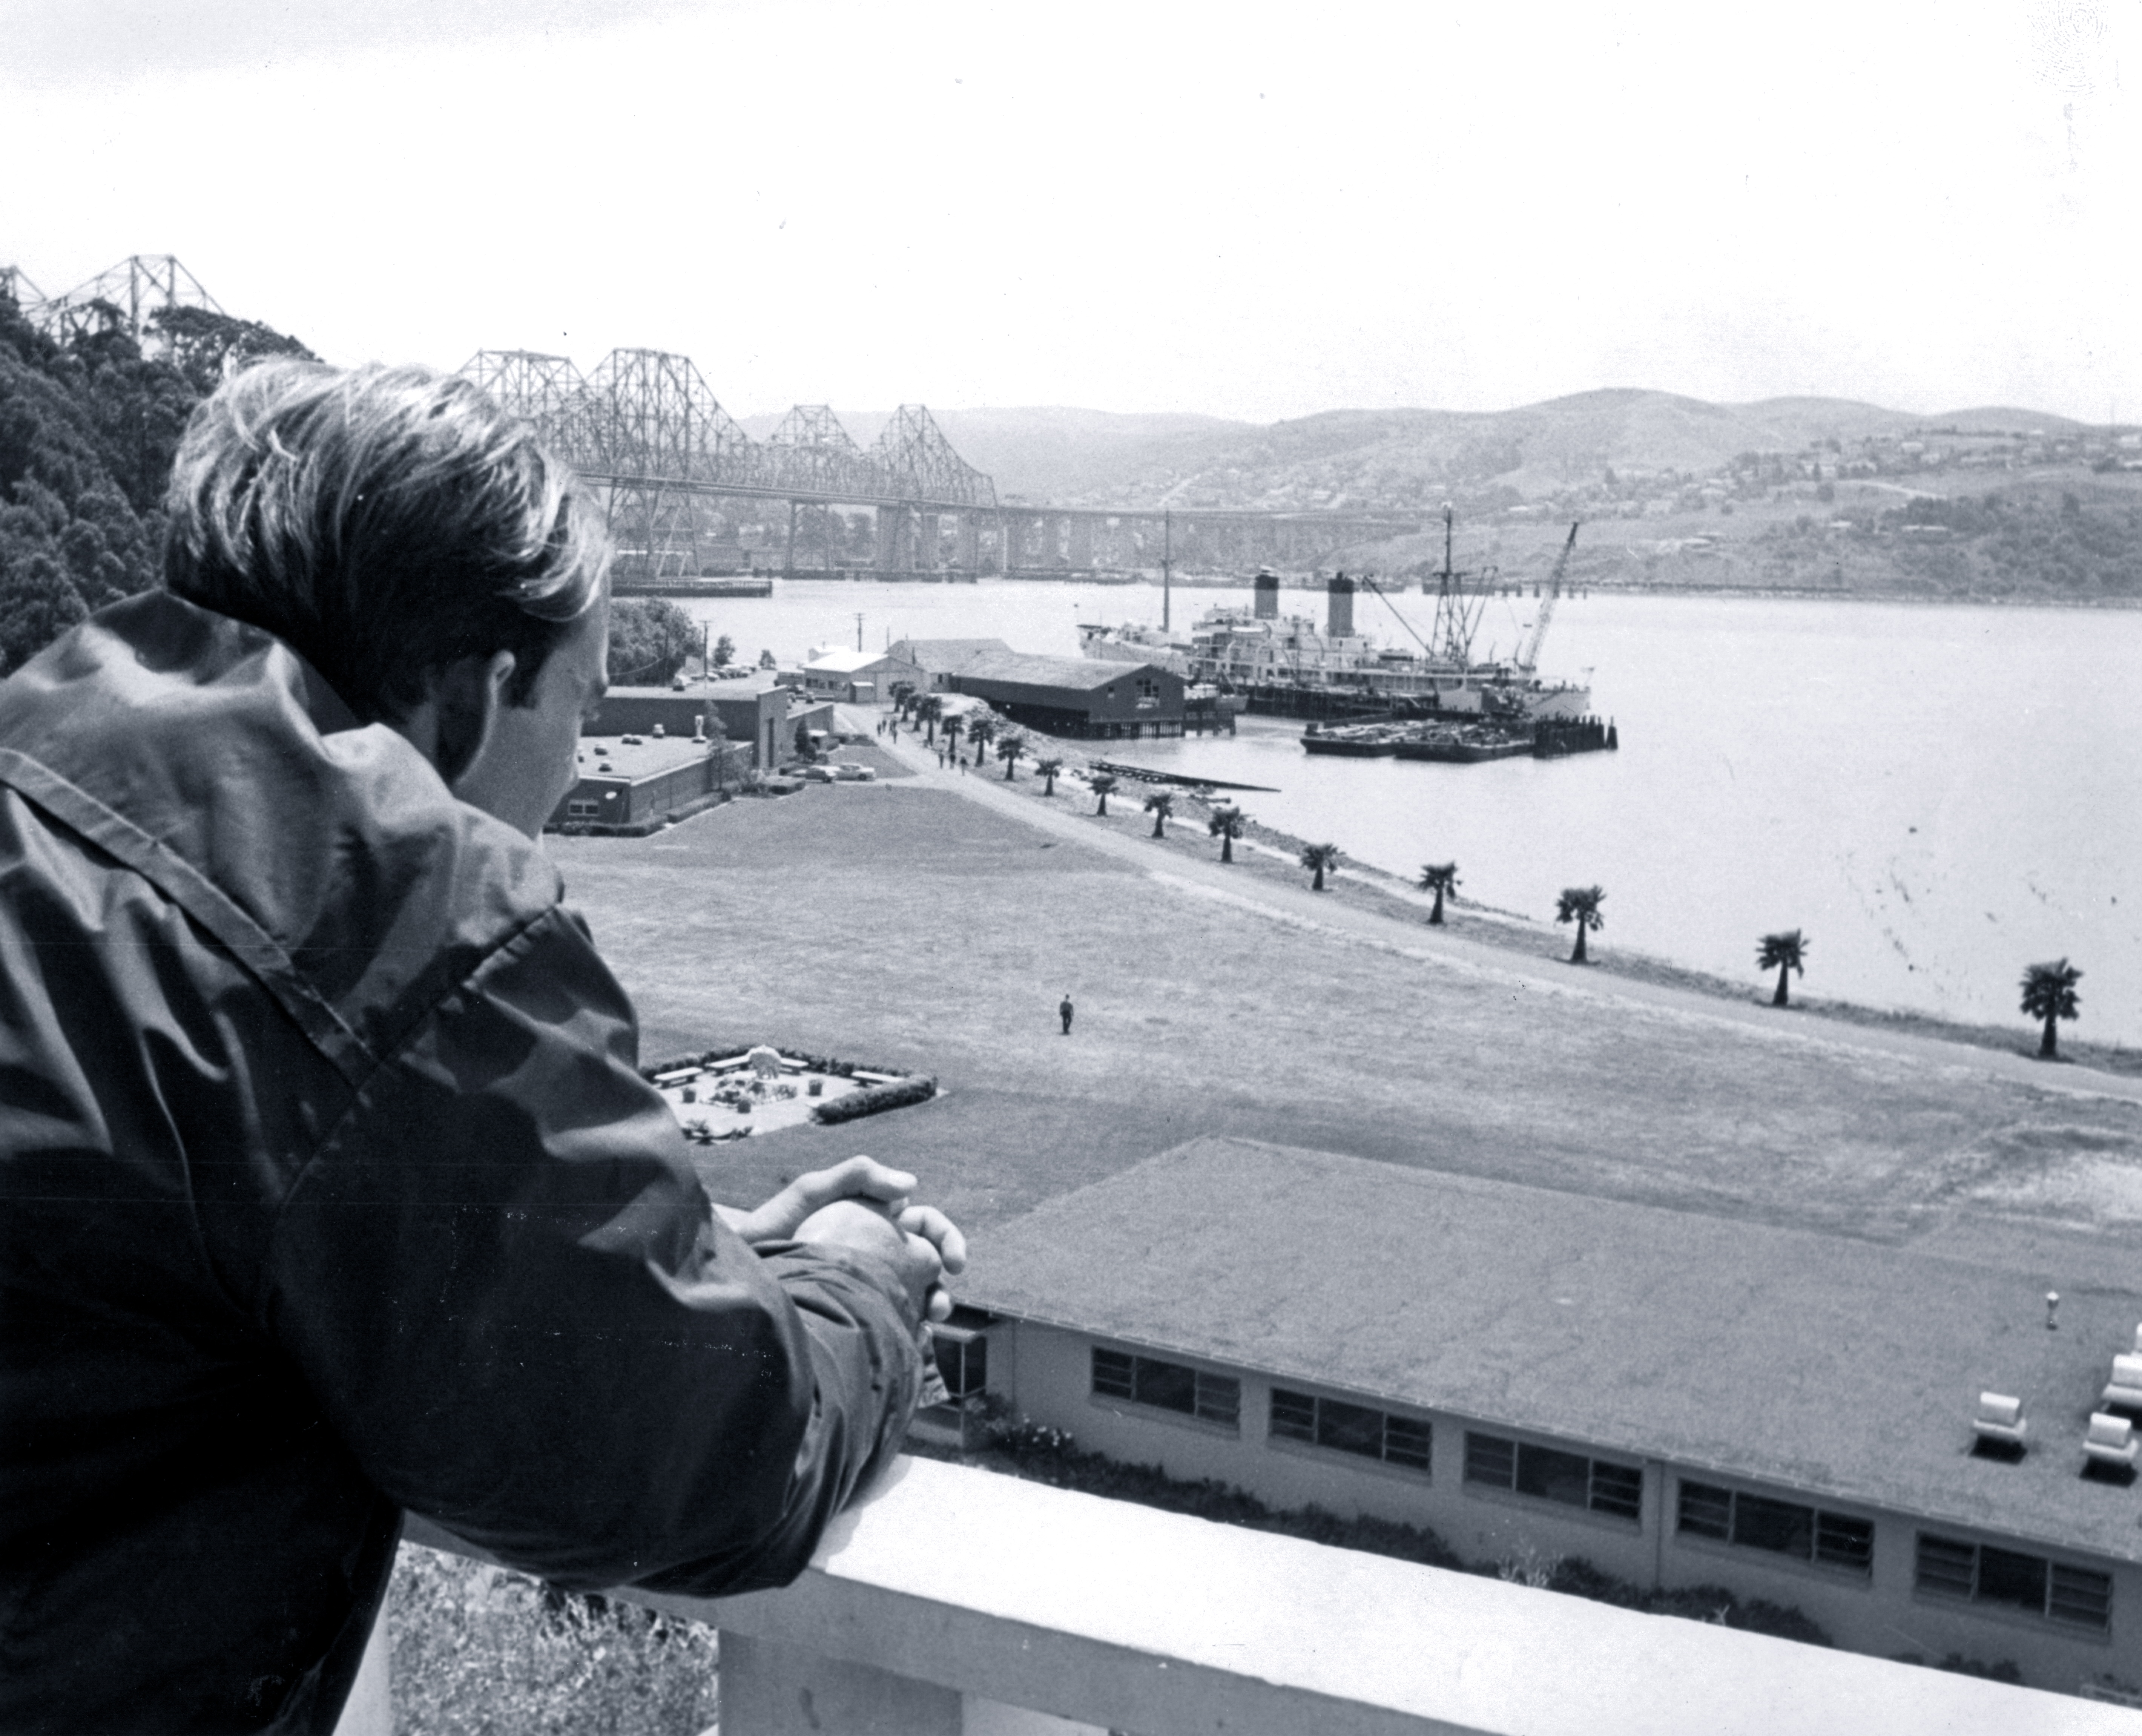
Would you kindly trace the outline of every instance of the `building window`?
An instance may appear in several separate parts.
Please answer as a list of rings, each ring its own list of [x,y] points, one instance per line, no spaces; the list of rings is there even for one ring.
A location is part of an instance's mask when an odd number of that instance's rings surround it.
[[[1922,1593],[2004,1606],[2061,1622],[2102,1631],[2109,1630],[2112,1585],[2110,1574],[2073,1567],[2033,1555],[1987,1546],[1977,1546],[1922,1532],[1917,1536],[1915,1587]]]
[[[1429,1422],[1388,1413],[1370,1408],[1274,1388],[1271,1394],[1270,1434],[1423,1472],[1431,1468],[1431,1429]]]
[[[600,804],[592,799],[570,799],[566,805],[569,817],[590,817],[600,812]]]
[[[948,1323],[939,1323],[931,1327],[936,1365],[950,1398],[955,1400],[986,1391],[988,1338],[980,1330]]]
[[[1874,1527],[1870,1521],[1790,1502],[1684,1480],[1680,1482],[1677,1529],[1682,1533],[1774,1552],[1863,1575],[1870,1573]]]
[[[1590,1458],[1579,1454],[1468,1431],[1463,1480],[1618,1517],[1641,1521],[1641,1467]]]
[[[1094,1395],[1117,1398],[1191,1416],[1232,1429],[1239,1428],[1240,1382],[1236,1379],[1157,1359],[1095,1348],[1092,1352],[1092,1390]]]

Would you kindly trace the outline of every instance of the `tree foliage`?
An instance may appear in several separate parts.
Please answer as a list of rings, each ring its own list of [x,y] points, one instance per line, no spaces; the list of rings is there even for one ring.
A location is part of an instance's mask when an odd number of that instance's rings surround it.
[[[13,669],[93,609],[154,585],[159,577],[164,526],[162,503],[178,440],[194,407],[221,377],[227,356],[242,362],[268,353],[309,354],[299,343],[264,326],[195,308],[159,318],[172,345],[169,358],[144,356],[115,308],[104,308],[80,336],[62,345],[32,325],[10,296],[0,293],[0,674]]]
[[[1433,925],[1444,925],[1446,896],[1454,898],[1456,889],[1460,883],[1457,863],[1454,862],[1439,865],[1424,865],[1419,883],[1419,889],[1434,893],[1434,903],[1427,921]]]
[[[1340,855],[1340,847],[1332,843],[1304,845],[1300,854],[1300,865],[1313,873],[1311,890],[1320,892],[1325,890],[1325,881],[1327,872],[1336,873]]]
[[[1810,944],[1799,929],[1764,935],[1759,942],[1758,969],[1778,969],[1779,975],[1772,1004],[1781,1008],[1789,1004],[1789,973],[1804,973],[1804,955]]]
[[[1576,940],[1571,962],[1587,964],[1587,932],[1603,928],[1603,915],[1599,908],[1606,893],[1597,885],[1587,887],[1565,888],[1558,895],[1556,920],[1558,924],[1573,922],[1576,925]]]
[[[1243,835],[1248,823],[1248,818],[1239,807],[1227,804],[1214,806],[1208,817],[1208,836],[1217,836],[1222,841],[1221,861],[1224,864],[1232,864],[1232,846],[1234,841]]]
[[[627,598],[614,603],[610,617],[607,678],[613,685],[667,685],[679,673],[688,656],[701,646],[702,633],[697,623],[676,604],[663,599]]]
[[[2046,1059],[2056,1058],[2056,1028],[2058,1021],[2079,1018],[2080,999],[2075,987],[2083,972],[2063,959],[2027,965],[2021,983],[2021,1011],[2043,1022],[2039,1055]]]

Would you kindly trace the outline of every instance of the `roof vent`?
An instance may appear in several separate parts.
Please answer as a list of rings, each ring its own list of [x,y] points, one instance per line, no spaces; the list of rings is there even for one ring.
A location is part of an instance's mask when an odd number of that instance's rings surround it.
[[[2085,1474],[2111,1475],[2122,1481],[2131,1480],[2142,1443],[2135,1440],[2131,1420],[2100,1413],[2091,1414],[2085,1444]]]
[[[2025,1451],[2027,1427],[2020,1398],[1982,1390],[1979,1396],[1979,1412],[1973,1426],[1975,1438],[1973,1451],[1980,1456],[2019,1459]]]

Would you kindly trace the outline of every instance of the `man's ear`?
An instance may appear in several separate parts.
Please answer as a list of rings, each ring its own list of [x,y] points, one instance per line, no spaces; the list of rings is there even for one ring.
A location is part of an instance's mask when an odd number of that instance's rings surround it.
[[[501,650],[487,658],[466,658],[444,667],[432,696],[436,723],[432,760],[443,781],[458,794],[458,785],[482,759],[491,742],[516,660],[511,651]]]

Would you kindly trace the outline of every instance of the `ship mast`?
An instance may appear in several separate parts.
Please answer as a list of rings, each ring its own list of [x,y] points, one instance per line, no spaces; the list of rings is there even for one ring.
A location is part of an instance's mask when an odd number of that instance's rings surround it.
[[[1439,654],[1461,667],[1469,663],[1470,648],[1477,626],[1477,614],[1486,604],[1484,590],[1469,609],[1460,582],[1465,575],[1454,570],[1453,560],[1454,507],[1447,501],[1443,508],[1445,537],[1444,560],[1439,579],[1438,599],[1432,634]]]

